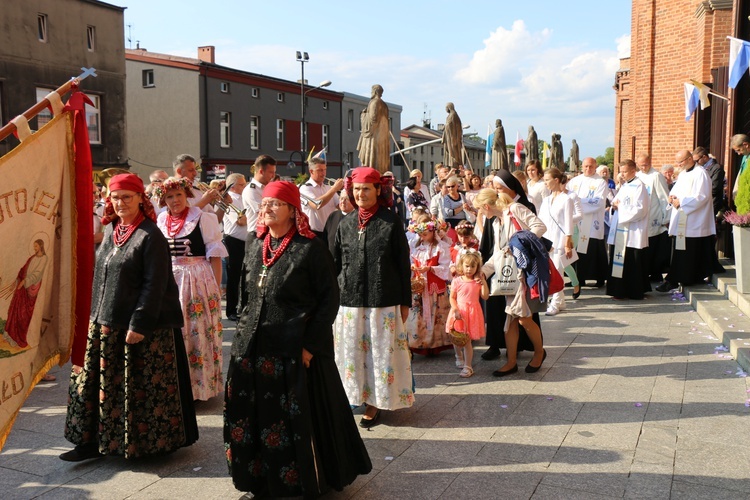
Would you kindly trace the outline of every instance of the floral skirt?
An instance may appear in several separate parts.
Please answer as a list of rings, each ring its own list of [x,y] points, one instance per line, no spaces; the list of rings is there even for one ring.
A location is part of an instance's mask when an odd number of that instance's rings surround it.
[[[381,409],[393,410],[411,407],[414,401],[411,357],[405,328],[401,319],[400,306],[373,308],[341,306],[333,326],[336,364],[348,399],[351,405],[357,406],[366,403]]]
[[[448,292],[441,293],[435,293],[426,295],[420,294],[413,294],[413,304],[406,323],[409,345],[412,351],[418,354],[434,354],[444,350],[454,348],[447,333],[446,326],[450,309],[450,304]]]
[[[177,258],[173,260],[173,272],[179,289],[184,321],[182,332],[189,363],[194,400],[206,400],[220,393],[223,387],[222,366],[222,332],[220,292],[211,267],[208,261],[201,257]]]
[[[314,355],[308,370],[302,365],[301,358],[291,358],[274,355],[256,337],[245,355],[234,358],[230,361],[225,394],[224,425],[224,444],[230,473],[236,489],[250,492],[257,496],[285,497],[296,496],[315,497],[332,488],[340,490],[355,479],[357,475],[370,473],[372,465],[355,424],[332,357]]]
[[[69,401],[64,433],[67,440],[77,445],[99,442],[99,452],[132,458],[166,453],[191,444],[198,439],[198,431],[191,391],[186,357],[178,330],[165,329],[155,331],[151,337],[135,344],[125,344],[126,332],[91,323],[89,327],[88,341],[84,366],[80,374],[71,373],[69,388]]]

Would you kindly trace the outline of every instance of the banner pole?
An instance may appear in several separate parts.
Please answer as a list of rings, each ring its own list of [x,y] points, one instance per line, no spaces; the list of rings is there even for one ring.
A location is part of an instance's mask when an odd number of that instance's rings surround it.
[[[72,78],[67,82],[55,90],[55,91],[61,98],[70,91],[71,87],[75,84],[79,84],[82,80],[89,76],[97,76],[94,68],[80,68],[84,72],[77,77]],[[50,105],[49,99],[45,98],[24,112],[23,115],[27,120],[31,120]],[[0,128],[0,141],[2,141],[16,130],[16,126],[12,121]]]

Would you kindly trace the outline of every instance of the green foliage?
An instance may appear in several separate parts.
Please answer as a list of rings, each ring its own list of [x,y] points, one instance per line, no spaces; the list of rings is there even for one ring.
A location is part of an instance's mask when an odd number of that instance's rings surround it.
[[[309,173],[300,173],[295,177],[293,182],[298,186],[300,186],[307,181],[309,177]]]
[[[602,156],[597,156],[596,161],[598,165],[606,165],[610,167],[611,170],[614,166],[614,147],[609,147],[605,149],[605,154]]]
[[[738,189],[738,193],[734,201],[737,209],[738,214],[742,215],[750,213],[750,176],[745,172],[740,176]]]

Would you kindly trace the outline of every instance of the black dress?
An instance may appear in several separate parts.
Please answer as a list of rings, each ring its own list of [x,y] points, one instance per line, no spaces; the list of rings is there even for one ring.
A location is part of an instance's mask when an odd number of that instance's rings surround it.
[[[262,240],[252,236],[248,239],[244,266],[248,300],[242,312],[233,343],[225,393],[224,438],[229,470],[236,488],[260,496],[317,496],[333,488],[340,490],[354,480],[357,475],[369,473],[372,465],[356,426],[334,360],[332,324],[339,307],[339,292],[330,254],[320,239],[308,239],[296,233],[284,254],[268,270],[263,286],[258,286],[262,263]],[[301,355],[303,347],[313,354],[309,369],[304,368]]]

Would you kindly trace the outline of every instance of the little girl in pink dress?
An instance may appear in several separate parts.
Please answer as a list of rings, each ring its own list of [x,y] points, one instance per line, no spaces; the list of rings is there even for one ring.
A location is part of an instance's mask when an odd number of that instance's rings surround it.
[[[460,256],[456,264],[457,275],[452,282],[450,296],[451,309],[449,313],[446,328],[448,332],[454,327],[454,323],[460,319],[463,324],[464,332],[468,334],[471,340],[477,340],[485,336],[485,323],[480,301],[480,297],[486,300],[489,296],[489,287],[481,271],[482,261],[480,254],[474,250]],[[461,377],[467,378],[473,375],[472,361],[473,357],[473,347],[471,342],[467,342],[465,346],[456,349],[463,349],[464,366],[460,374]]]

